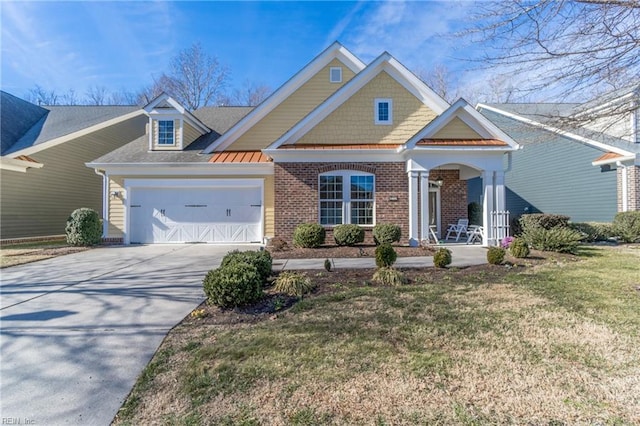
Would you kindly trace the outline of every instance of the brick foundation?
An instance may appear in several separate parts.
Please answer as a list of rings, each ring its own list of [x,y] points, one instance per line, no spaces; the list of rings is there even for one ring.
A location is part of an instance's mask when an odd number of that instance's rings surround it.
[[[274,163],[275,201],[275,235],[291,243],[294,228],[299,224],[309,222],[315,223],[319,222],[318,187],[318,174],[334,170],[356,170],[375,174],[375,224],[390,223],[400,225],[402,232],[401,242],[408,242],[409,207],[408,178],[404,161],[393,163]],[[467,217],[467,186],[465,181],[460,181],[458,170],[444,170],[437,174],[443,177],[444,183],[441,189],[441,219],[444,229],[448,223],[455,223],[458,219]],[[371,227],[365,227],[365,242],[372,243]],[[326,242],[333,243],[332,229],[328,226]]]

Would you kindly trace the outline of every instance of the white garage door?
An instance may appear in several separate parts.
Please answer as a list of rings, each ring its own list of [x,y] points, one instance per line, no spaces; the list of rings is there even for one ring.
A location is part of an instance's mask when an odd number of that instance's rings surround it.
[[[130,189],[130,211],[129,242],[134,243],[166,243],[211,242],[227,243],[238,242],[259,242],[262,237],[262,191],[260,187],[206,188],[208,187],[188,188],[171,188],[144,187]]]

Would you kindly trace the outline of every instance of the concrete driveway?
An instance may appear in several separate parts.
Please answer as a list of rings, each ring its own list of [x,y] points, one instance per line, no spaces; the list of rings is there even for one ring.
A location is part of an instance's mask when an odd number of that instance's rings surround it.
[[[253,246],[234,247],[207,245],[156,245],[150,246],[105,247],[1,270],[0,331],[0,411],[3,423],[49,425],[73,424],[108,425],[135,382],[136,378],[148,362],[169,330],[205,299],[200,282],[207,270],[218,266],[225,253],[235,248],[257,248]]]

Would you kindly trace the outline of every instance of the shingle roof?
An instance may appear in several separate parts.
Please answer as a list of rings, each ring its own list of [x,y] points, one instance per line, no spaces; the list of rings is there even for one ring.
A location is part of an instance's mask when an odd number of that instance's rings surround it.
[[[204,107],[193,112],[193,115],[201,121],[208,127],[220,135],[224,133],[228,130],[251,111],[254,107]]]
[[[1,90],[0,92],[0,155],[3,155],[11,149],[26,132],[40,121],[49,111],[46,109],[26,101]]]

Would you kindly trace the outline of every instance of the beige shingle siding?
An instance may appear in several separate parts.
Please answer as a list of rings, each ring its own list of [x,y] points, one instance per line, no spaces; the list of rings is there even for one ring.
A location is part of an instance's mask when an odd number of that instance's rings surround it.
[[[250,175],[229,176],[223,175],[212,175],[208,176],[200,176],[197,178],[210,179],[246,179],[264,178],[264,224],[266,237],[273,237],[275,228],[274,217],[274,179],[273,175],[260,176]],[[108,237],[113,238],[122,238],[125,230],[124,224],[125,220],[124,198],[111,198],[109,204],[109,226]],[[124,178],[142,178],[139,176],[110,176],[109,191],[124,191]],[[160,183],[167,176],[144,176],[144,179],[158,179]],[[171,179],[193,179],[193,176],[172,176]]]
[[[482,139],[482,137],[459,118],[455,117],[446,125],[433,136],[432,139]]]
[[[67,218],[74,209],[81,207],[93,208],[102,216],[102,177],[95,174],[94,170],[84,165],[89,162],[142,135],[144,130],[146,117],[139,117],[79,139],[61,144],[29,156],[45,165],[40,169],[30,169],[25,173],[2,170],[0,176],[0,191],[2,199],[0,206],[0,235],[1,239],[63,234]]]
[[[249,151],[263,149],[275,141],[321,103],[353,77],[354,73],[339,60],[335,59],[326,66],[255,125],[231,145],[227,150],[238,151]],[[330,83],[329,78],[330,67],[342,66],[342,83]]]
[[[437,115],[384,71],[368,83],[309,132],[300,139],[296,144],[339,144],[404,143],[414,135]],[[392,125],[375,125],[374,120],[374,101],[378,98],[392,98]]]
[[[201,133],[195,128],[185,121],[184,123],[183,138],[183,147],[186,147],[193,142],[199,137],[201,136]]]

